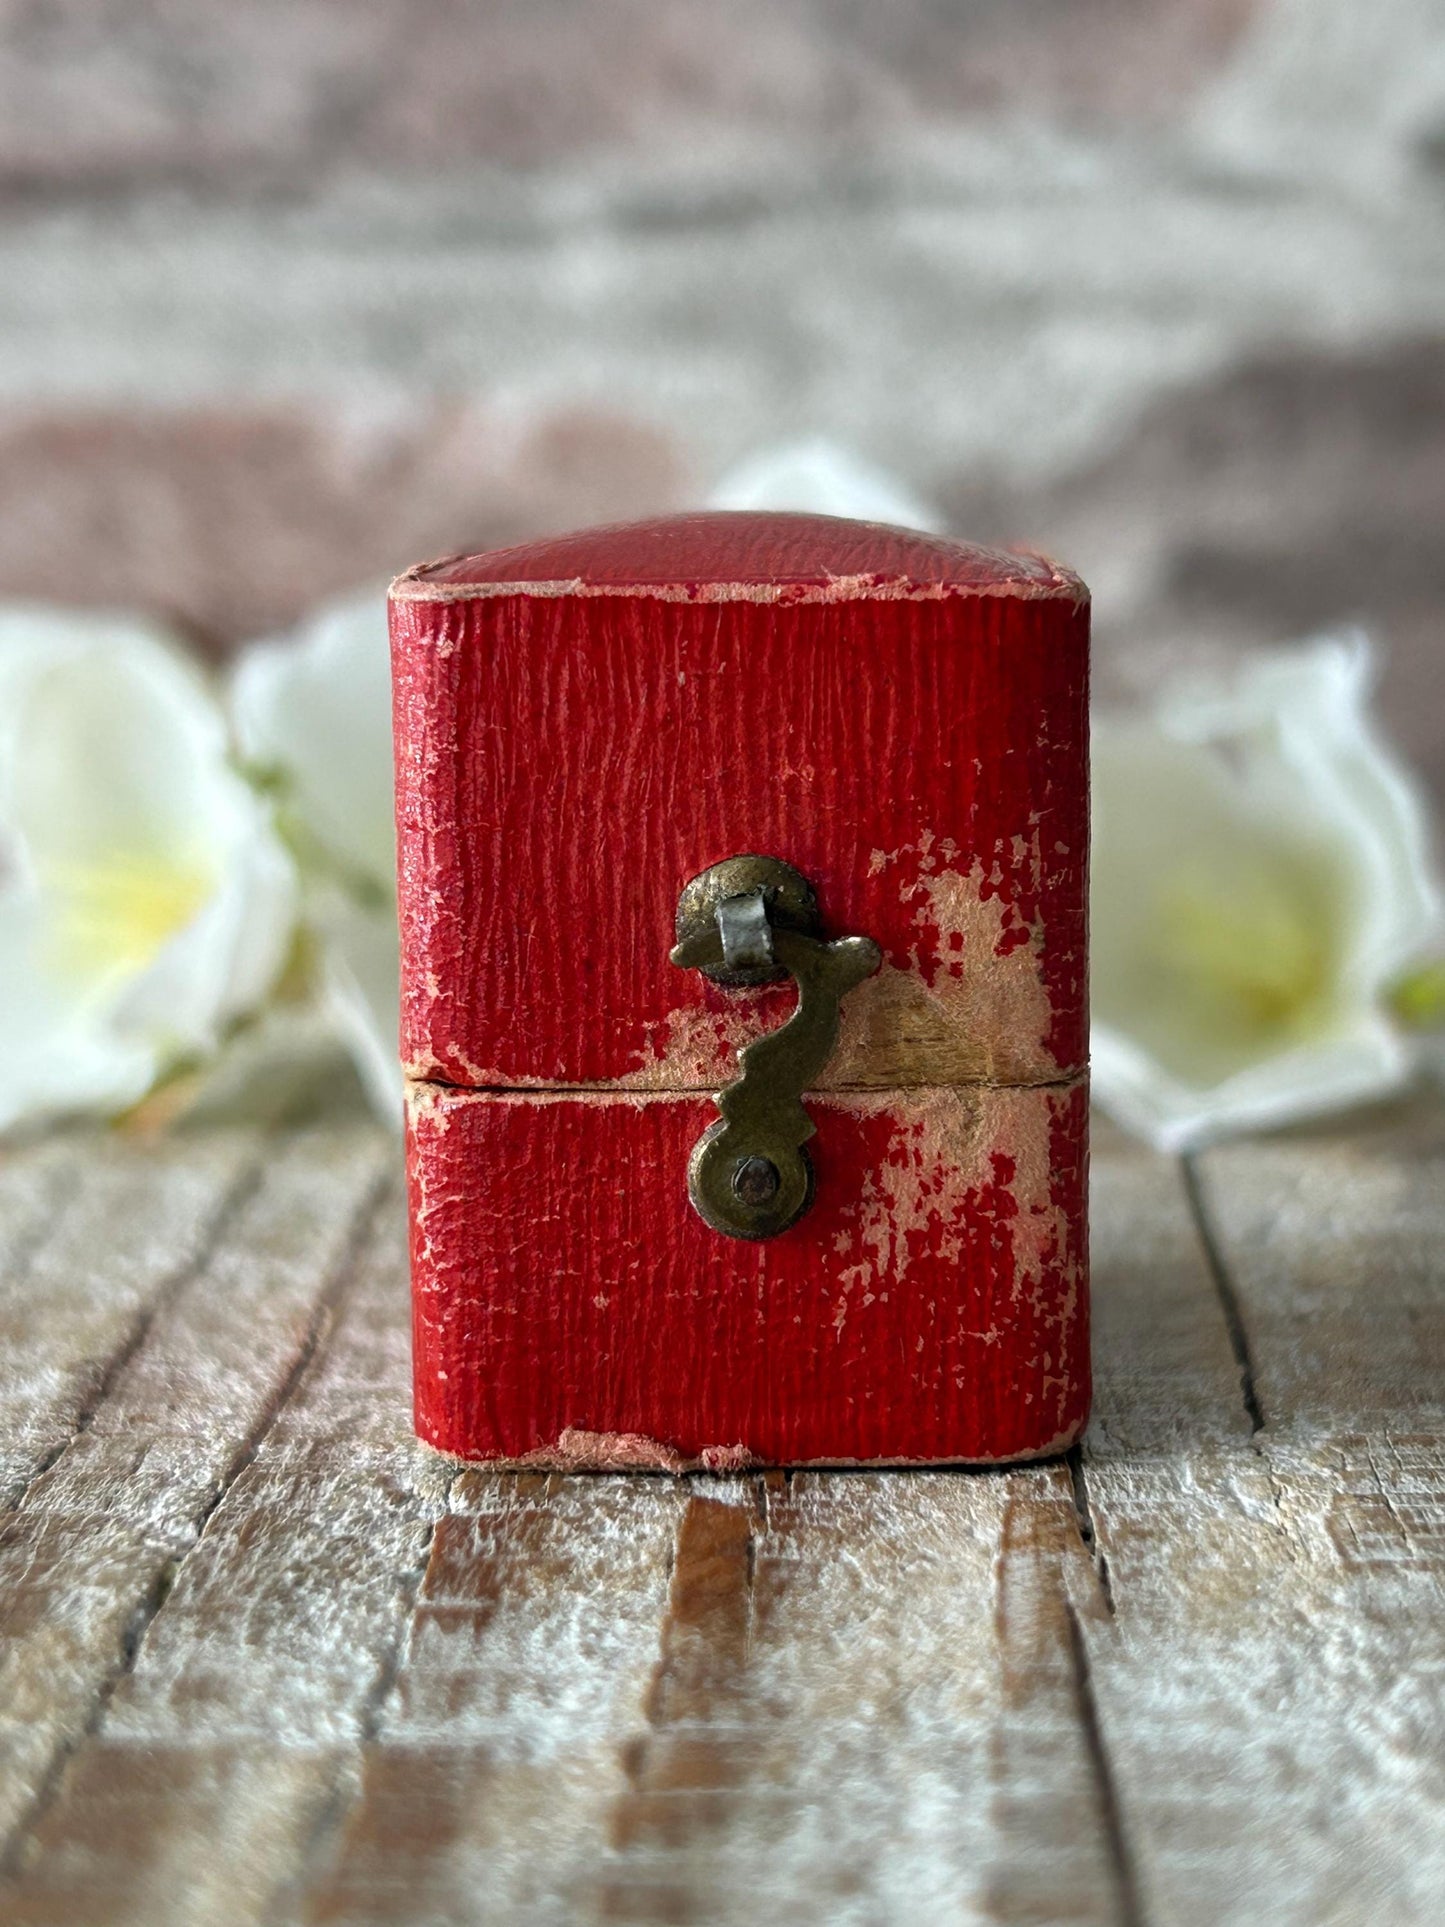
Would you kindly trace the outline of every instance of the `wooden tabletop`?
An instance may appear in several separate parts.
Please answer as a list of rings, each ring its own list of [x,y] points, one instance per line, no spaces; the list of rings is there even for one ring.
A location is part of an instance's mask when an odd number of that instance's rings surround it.
[[[1102,1133],[1095,1156],[1096,1415],[1082,1455],[1013,1471],[608,1478],[486,1475],[432,1455],[409,1437],[404,1232],[395,1143],[357,1117],[163,1137],[57,1136],[0,1164],[0,1816],[5,1927],[286,1923],[905,1923],[1435,1923],[1445,1901],[1445,1113],[1425,1102],[1341,1128],[1222,1148],[1182,1166]]]

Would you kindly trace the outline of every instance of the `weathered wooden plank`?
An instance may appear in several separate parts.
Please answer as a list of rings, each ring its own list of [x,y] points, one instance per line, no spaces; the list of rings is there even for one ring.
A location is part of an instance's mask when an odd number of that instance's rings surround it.
[[[313,1349],[330,1297],[344,1281],[384,1163],[394,1158],[394,1148],[352,1128],[296,1133],[268,1163],[261,1185],[236,1214],[201,1272],[182,1288],[121,1369],[93,1420],[30,1487],[0,1537],[0,1828],[14,1853],[54,1789],[57,1768],[98,1717],[216,1502],[263,1437],[289,1381]]]
[[[66,1202],[86,1164],[87,1139],[81,1142],[55,1135],[4,1148],[0,1155],[0,1277],[7,1291],[13,1288],[63,1217]]]
[[[1162,1463],[1211,1449],[1231,1453],[1249,1444],[1250,1426],[1226,1321],[1192,1214],[1181,1167],[1095,1122],[1091,1175],[1091,1257],[1095,1396],[1085,1456],[1099,1464],[1130,1459]]]
[[[1138,1919],[1151,1922],[1236,1919],[1245,1885],[1233,1886],[1229,1831],[1211,1831],[1215,1789],[1229,1789],[1232,1758],[1252,1731],[1262,1743],[1268,1725],[1258,1704],[1241,1708],[1232,1658],[1282,1557],[1264,1470],[1254,1450],[1229,1336],[1177,1166],[1116,1141],[1095,1155],[1092,1227],[1096,1374],[1095,1419],[1082,1453],[1080,1490],[1112,1612],[1079,1618],[1102,1748],[1117,1801],[1117,1823]]]
[[[1327,1301],[1362,1358],[1341,1380],[1347,1423],[1382,1433],[1403,1345],[1398,1326],[1439,1299],[1443,1280],[1423,1254],[1431,1211],[1398,1138],[1362,1176],[1361,1152],[1305,1138],[1209,1154],[1203,1181],[1226,1274],[1213,1290],[1182,1175],[1139,1152],[1101,1157],[1094,1222],[1099,1416],[1083,1457],[1084,1488],[1115,1605],[1113,1618],[1080,1620],[1101,1732],[1144,1918],[1185,1924],[1252,1918],[1306,1926],[1324,1920],[1426,1920],[1445,1879],[1440,1860],[1442,1604],[1438,1570],[1362,1585],[1326,1529],[1339,1482],[1321,1442],[1332,1433],[1333,1367],[1318,1348],[1317,1321]],[[1377,1277],[1412,1275],[1397,1312],[1363,1306],[1359,1286],[1373,1264]],[[1419,1442],[1421,1373],[1400,1379]],[[1284,1420],[1286,1387],[1301,1385],[1318,1401]],[[1403,1213],[1392,1258],[1384,1221],[1413,1194],[1418,1208]],[[1291,1303],[1295,1338],[1285,1367],[1278,1317]],[[1256,1433],[1250,1412],[1262,1401],[1266,1425]]]
[[[346,1798],[377,1698],[388,1684],[431,1532],[454,1469],[411,1437],[405,1319],[405,1217],[395,1186],[376,1221],[331,1331],[245,1469],[213,1512],[95,1734],[76,1756],[36,1838],[11,1910],[17,1920],[189,1923],[215,1918],[233,1926],[269,1918],[279,1890],[297,1881],[335,1803]]]
[[[91,1416],[110,1378],[142,1337],[159,1302],[180,1288],[199,1265],[227,1212],[256,1174],[263,1143],[255,1131],[215,1131],[145,1146],[99,1133],[57,1142],[50,1186],[52,1227],[27,1255],[28,1262],[4,1264],[0,1311],[0,1510],[14,1505],[31,1480]],[[0,1197],[0,1221],[19,1230],[26,1213]]]
[[[1439,1428],[1445,1409],[1445,1107],[1423,1099],[1329,1131],[1280,1137],[1259,1145],[1218,1147],[1201,1159],[1201,1188],[1216,1249],[1236,1293],[1251,1352],[1255,1385],[1273,1443],[1306,1442],[1358,1428]]]
[[[1201,1200],[1214,1251],[1234,1295],[1263,1426],[1258,1436],[1287,1550],[1280,1589],[1293,1614],[1267,1669],[1283,1682],[1272,1712],[1271,1751],[1308,1769],[1307,1782],[1274,1795],[1275,1813],[1314,1846],[1279,1899],[1278,1919],[1435,1920],[1445,1888],[1445,1395],[1445,1118],[1437,1103],[1419,1103],[1332,1131],[1209,1153],[1200,1175]]]
[[[742,1920],[761,1893],[802,1919],[865,1918],[900,1881],[929,1918],[951,1919],[961,1891],[979,1918],[1112,1920],[1097,1883],[1098,1833],[1079,1729],[1056,1561],[1079,1553],[1067,1491],[1045,1471],[1022,1474],[1027,1493],[992,1482],[854,1478],[772,1486],[760,1519],[754,1490],[713,1486],[691,1497],[670,1481],[460,1480],[459,1504],[438,1535],[401,1680],[340,1847],[326,1837],[327,1799],[348,1794],[368,1638],[357,1619],[395,1602],[401,1547],[373,1549],[365,1572],[312,1542],[320,1529],[303,1493],[287,1544],[258,1462],[230,1491],[48,1819],[13,1913],[16,1921],[66,1921],[103,1905],[107,1922],[262,1918],[271,1884],[293,1882],[311,1833],[330,1864],[305,1908],[313,1920],[672,1918],[675,1904]],[[942,1552],[957,1576],[956,1524],[965,1526],[971,1615],[954,1625],[944,1576],[901,1627],[872,1562],[928,1571]],[[315,1405],[302,1388],[287,1422],[303,1438]],[[1046,1841],[1035,1838],[1039,1801],[1056,1817]],[[959,1638],[981,1647],[976,1664],[959,1669]],[[367,1480],[363,1450],[361,1509],[381,1510]],[[892,1646],[902,1637],[911,1656],[900,1681]],[[941,1814],[955,1868],[934,1845]],[[844,1867],[834,1864],[839,1834],[852,1842]]]
[[[487,1509],[441,1522],[406,1660],[328,1878],[309,1896],[308,1923],[668,1920],[755,1921],[773,1909],[796,1921],[1115,1920],[1117,1899],[1082,1722],[1059,1565],[1084,1560],[1066,1479],[1040,1469],[1004,1476],[815,1475],[744,1482],[469,1478]]]
[[[1107,1592],[1097,1572],[1090,1576],[1072,1488],[1061,1467],[1010,1474],[1010,1486],[1038,1483],[1042,1490],[1008,1498],[996,1571],[995,1642],[1003,1702],[991,1759],[993,1842],[986,1887],[987,1916],[1015,1927],[1074,1922],[1135,1927],[1133,1870],[1117,1836],[1114,1788],[1099,1746],[1093,1693],[1079,1618],[1097,1618],[1108,1610]]]
[[[686,1495],[675,1481],[618,1477],[580,1479],[468,1472],[456,1482],[452,1511],[439,1523],[399,1676],[365,1761],[360,1798],[319,1864],[309,1893],[297,1896],[296,1915],[305,1920],[354,1923],[569,1920],[567,1893],[603,1846],[609,1809],[625,1782],[618,1751],[646,1691],[667,1596],[669,1556]]]
[[[740,1701],[767,1738],[766,1772],[754,1776],[750,1830],[766,1847],[761,1870],[749,1873],[749,1833],[737,1830],[726,1856],[703,1857],[692,1890],[699,1903],[720,1885],[734,1895],[732,1917],[746,1920],[750,1887],[786,1918],[1111,1921],[1115,1894],[1080,1713],[1065,1611],[1063,1569],[1085,1563],[1063,1474],[1032,1467],[999,1475],[809,1475],[771,1498],[755,1555],[753,1647]]]

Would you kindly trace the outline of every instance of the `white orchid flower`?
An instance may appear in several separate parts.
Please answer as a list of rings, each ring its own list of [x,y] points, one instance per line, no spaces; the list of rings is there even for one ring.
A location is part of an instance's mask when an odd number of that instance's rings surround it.
[[[135,1104],[169,1073],[209,1054],[267,995],[285,960],[293,933],[296,891],[293,865],[273,833],[267,806],[230,766],[224,720],[199,672],[158,631],[134,620],[14,604],[0,611],[0,1082],[0,1128],[72,1112],[117,1113]]]
[[[1092,921],[1092,1048],[1095,1095],[1120,1122],[1168,1150],[1180,1151],[1229,1133],[1284,1123],[1386,1095],[1408,1080],[1414,1058],[1387,1012],[1387,996],[1399,975],[1441,939],[1442,900],[1431,868],[1426,805],[1370,719],[1370,655],[1362,636],[1328,638],[1246,664],[1231,687],[1179,686],[1145,719],[1096,722],[1094,734]]]
[[[401,1117],[402,1085],[398,1054],[399,949],[397,932],[389,653],[385,590],[380,588],[327,606],[289,635],[255,644],[240,657],[233,684],[233,716],[244,756],[276,796],[281,823],[302,865],[307,919],[319,939],[322,1002],[379,1112],[391,1122]]]

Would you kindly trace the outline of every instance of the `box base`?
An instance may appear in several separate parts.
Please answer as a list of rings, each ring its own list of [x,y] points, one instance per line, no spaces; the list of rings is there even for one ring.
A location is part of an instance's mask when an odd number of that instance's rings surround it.
[[[1085,1228],[1087,1086],[1080,1078],[1056,1084],[814,1093],[816,1203],[792,1229],[754,1244],[710,1231],[686,1198],[688,1152],[717,1114],[707,1094],[614,1092],[484,1093],[414,1085],[410,1116],[416,1421],[425,1441],[469,1461],[547,1469],[736,1470],[752,1466],[1004,1463],[1063,1451],[1083,1430],[1090,1394]]]

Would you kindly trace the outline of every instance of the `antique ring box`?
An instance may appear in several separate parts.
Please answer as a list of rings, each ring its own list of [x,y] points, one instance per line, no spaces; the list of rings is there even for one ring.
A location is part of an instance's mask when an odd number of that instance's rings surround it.
[[[574,1468],[1000,1461],[1061,1451],[1080,1435],[1089,1403],[1086,1226],[1087,593],[1075,576],[1043,559],[822,516],[715,512],[612,528],[414,568],[391,589],[417,1428],[435,1446],[473,1460]]]

